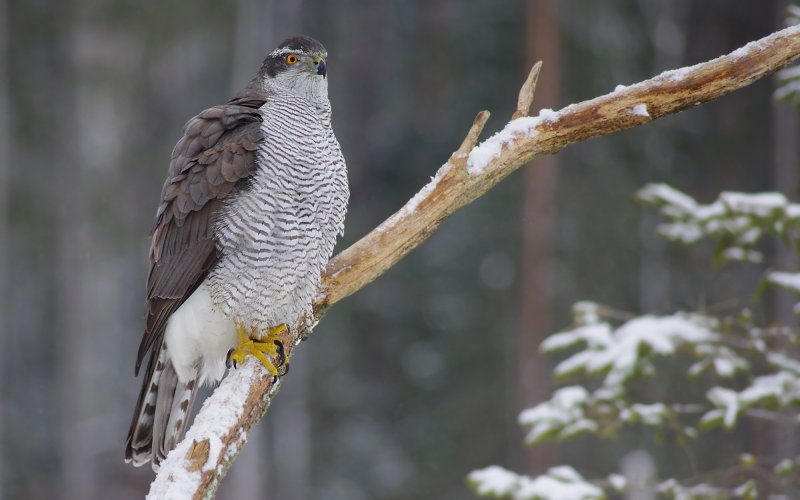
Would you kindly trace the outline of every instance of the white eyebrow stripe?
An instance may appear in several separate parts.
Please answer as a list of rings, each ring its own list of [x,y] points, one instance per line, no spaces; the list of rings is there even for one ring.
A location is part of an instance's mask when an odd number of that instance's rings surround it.
[[[281,56],[292,53],[295,54],[303,54],[305,53],[301,50],[285,48],[279,48],[271,52],[269,56]],[[318,54],[324,59],[328,58],[327,57],[327,53]]]

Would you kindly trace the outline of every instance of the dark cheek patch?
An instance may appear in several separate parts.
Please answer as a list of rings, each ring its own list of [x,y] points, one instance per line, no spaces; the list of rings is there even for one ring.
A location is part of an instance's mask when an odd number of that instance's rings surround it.
[[[277,73],[285,68],[282,57],[273,57],[268,58],[266,65],[267,73],[269,77],[274,77]]]

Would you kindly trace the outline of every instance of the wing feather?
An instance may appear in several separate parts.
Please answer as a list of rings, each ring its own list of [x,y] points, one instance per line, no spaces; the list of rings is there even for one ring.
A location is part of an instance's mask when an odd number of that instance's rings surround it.
[[[220,257],[213,235],[214,224],[223,200],[235,190],[244,188],[244,181],[254,173],[256,166],[255,150],[262,141],[260,106],[264,103],[264,99],[250,99],[244,105],[231,103],[206,109],[186,124],[183,137],[177,143],[172,153],[168,177],[164,185],[153,231],[150,253],[150,270],[148,279],[146,325],[136,361],[137,374],[146,355],[153,347],[160,345],[168,318],[199,285]]]

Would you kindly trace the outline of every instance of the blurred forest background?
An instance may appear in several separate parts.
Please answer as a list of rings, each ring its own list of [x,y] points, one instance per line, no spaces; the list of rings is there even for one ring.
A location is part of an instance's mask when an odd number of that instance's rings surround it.
[[[719,56],[782,27],[785,1],[594,0],[380,0],[96,1],[0,0],[0,467],[0,497],[12,499],[141,499],[153,476],[149,467],[136,469],[122,462],[123,446],[140,380],[133,377],[134,356],[142,332],[148,237],[170,152],[186,120],[206,107],[220,103],[249,80],[268,51],[290,34],[305,33],[320,39],[329,50],[329,74],[334,126],[348,162],[352,196],[342,248],[367,233],[413,195],[457,147],[477,110],[492,110],[487,132],[501,128],[515,108],[517,90],[534,59],[545,59],[535,107],[559,108],[675,68]],[[332,309],[294,356],[283,390],[220,489],[219,498],[372,499],[472,498],[464,479],[469,471],[496,462],[529,474],[559,462],[606,474],[616,469],[625,448],[648,442],[644,434],[615,443],[586,440],[558,448],[524,449],[517,412],[546,397],[553,385],[546,359],[535,350],[543,337],[568,323],[571,303],[587,298],[628,312],[664,312],[744,298],[759,275],[733,266],[712,277],[708,255],[698,258],[655,237],[656,215],[635,203],[634,192],[647,182],[667,182],[707,202],[723,190],[780,190],[797,199],[797,109],[771,103],[772,81],[768,78],[726,98],[624,133],[585,142],[523,170],[445,223],[440,231],[380,280]],[[655,452],[662,468],[677,466],[684,459],[666,444]],[[766,449],[775,441],[753,429],[736,440],[758,440]],[[792,305],[775,297],[770,314],[786,318]],[[773,253],[766,265],[777,267],[784,255]]]

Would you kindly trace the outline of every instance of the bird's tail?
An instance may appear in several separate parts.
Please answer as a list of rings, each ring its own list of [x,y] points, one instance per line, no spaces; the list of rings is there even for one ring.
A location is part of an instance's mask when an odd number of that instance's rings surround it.
[[[179,380],[167,352],[166,346],[163,342],[158,350],[158,357],[151,356],[128,434],[125,453],[125,461],[139,467],[152,459],[153,469],[157,470],[160,463],[183,437],[187,426],[189,415],[197,393],[198,383],[196,376],[184,383]]]

